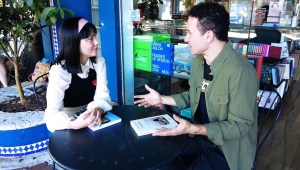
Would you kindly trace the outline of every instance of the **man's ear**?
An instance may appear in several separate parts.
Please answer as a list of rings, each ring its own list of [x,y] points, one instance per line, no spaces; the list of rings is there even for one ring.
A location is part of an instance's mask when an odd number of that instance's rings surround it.
[[[208,30],[205,35],[206,37],[207,42],[211,42],[216,38],[214,32],[212,30]]]

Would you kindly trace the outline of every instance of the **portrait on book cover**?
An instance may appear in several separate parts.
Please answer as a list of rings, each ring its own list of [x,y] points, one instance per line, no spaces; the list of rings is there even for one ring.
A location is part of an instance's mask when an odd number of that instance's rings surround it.
[[[154,118],[151,120],[159,124],[160,125],[166,125],[170,124],[168,120],[162,116]]]

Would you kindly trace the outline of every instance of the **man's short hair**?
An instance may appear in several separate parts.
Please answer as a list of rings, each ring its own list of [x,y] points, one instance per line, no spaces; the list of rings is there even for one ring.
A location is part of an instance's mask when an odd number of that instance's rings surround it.
[[[199,26],[199,30],[203,33],[210,30],[213,31],[218,40],[223,41],[228,41],[228,37],[229,25],[230,24],[229,19],[229,14],[226,10],[224,6],[219,4],[220,3],[199,3],[191,8],[188,14],[189,17],[194,17],[198,19]]]

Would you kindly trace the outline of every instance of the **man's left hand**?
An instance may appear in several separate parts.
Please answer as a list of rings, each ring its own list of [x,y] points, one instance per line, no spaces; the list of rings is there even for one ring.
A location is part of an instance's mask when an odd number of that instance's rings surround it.
[[[156,131],[156,132],[151,135],[156,136],[175,136],[183,134],[187,134],[190,127],[191,127],[191,123],[190,122],[186,120],[181,118],[178,116],[174,114],[173,113],[173,118],[178,122],[178,126],[174,129],[160,129]]]

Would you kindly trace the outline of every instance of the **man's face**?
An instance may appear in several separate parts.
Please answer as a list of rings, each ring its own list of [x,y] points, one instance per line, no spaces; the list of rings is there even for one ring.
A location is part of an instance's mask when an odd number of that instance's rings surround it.
[[[191,50],[191,54],[195,55],[200,54],[204,54],[205,51],[207,47],[206,39],[205,38],[205,34],[207,33],[202,34],[198,27],[198,19],[194,17],[189,17],[187,24],[187,33],[185,38],[184,41],[189,44]]]

